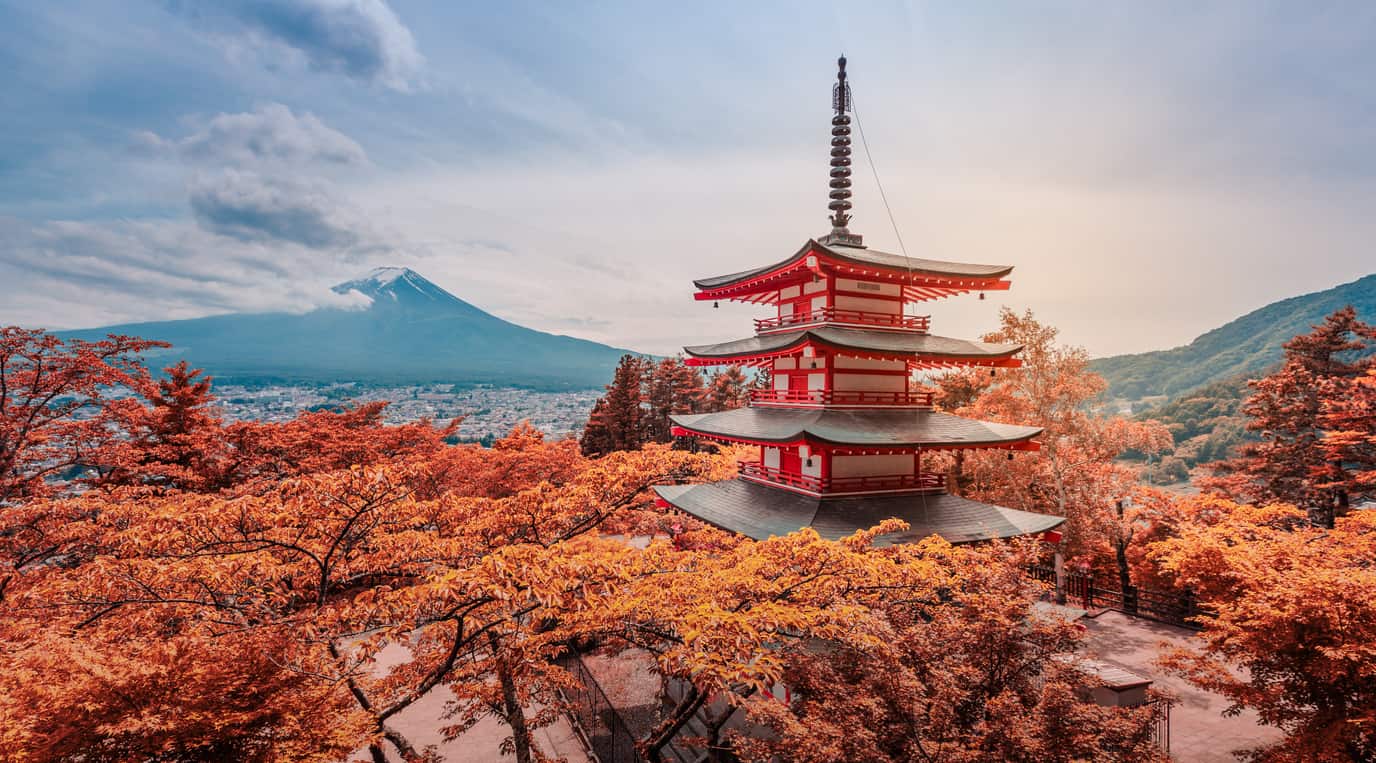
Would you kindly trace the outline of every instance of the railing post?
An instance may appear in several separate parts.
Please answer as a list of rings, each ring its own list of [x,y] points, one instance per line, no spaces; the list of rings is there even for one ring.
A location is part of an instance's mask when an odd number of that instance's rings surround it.
[[[1063,556],[1060,550],[1056,550],[1053,557],[1055,588],[1055,602],[1062,605],[1066,604],[1066,582]]]

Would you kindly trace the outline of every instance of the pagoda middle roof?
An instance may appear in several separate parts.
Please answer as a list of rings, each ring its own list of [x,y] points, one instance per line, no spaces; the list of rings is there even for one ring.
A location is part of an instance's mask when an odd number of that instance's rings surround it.
[[[980,421],[933,410],[832,409],[757,408],[747,407],[714,413],[670,415],[671,421],[687,430],[710,437],[736,441],[790,443],[806,440],[865,447],[931,447],[944,448],[981,446],[998,447],[1029,440],[1042,432],[1041,428]]]
[[[893,516],[908,523],[909,530],[876,538],[877,546],[916,542],[933,534],[955,544],[1037,534],[1054,528],[1065,522],[1062,517],[1038,514],[977,502],[949,494],[861,496],[832,498],[809,496],[740,479],[712,483],[654,487],[665,502],[711,525],[758,540],[787,534],[810,526],[826,539],[835,540],[874,526]]]
[[[736,273],[696,280],[694,284],[701,289],[717,289],[767,273],[794,263],[811,253],[816,252],[850,262],[857,265],[904,271],[940,278],[967,279],[999,279],[1012,272],[1013,266],[964,263],[909,257],[868,248],[833,244],[823,244],[811,238],[801,249],[787,259],[771,264]]]
[[[686,353],[697,358],[733,358],[760,355],[771,355],[810,343],[825,345],[840,350],[855,350],[860,352],[912,357],[937,356],[954,360],[962,359],[979,361],[1008,358],[1022,349],[1022,345],[989,343],[908,332],[818,326],[794,331],[773,333],[715,344],[684,347]]]

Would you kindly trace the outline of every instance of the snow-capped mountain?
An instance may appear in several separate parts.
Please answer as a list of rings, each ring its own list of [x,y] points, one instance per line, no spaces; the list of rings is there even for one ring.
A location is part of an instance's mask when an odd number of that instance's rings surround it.
[[[90,339],[112,332],[172,342],[173,348],[150,359],[150,363],[168,365],[182,358],[222,379],[269,379],[283,381],[363,381],[398,384],[440,382],[506,384],[550,389],[598,387],[608,381],[623,350],[581,339],[537,331],[505,321],[466,302],[408,268],[382,267],[332,288],[341,295],[356,292],[372,301],[363,310],[321,309],[303,314],[232,314],[185,320],[121,325],[65,332],[61,335]]]

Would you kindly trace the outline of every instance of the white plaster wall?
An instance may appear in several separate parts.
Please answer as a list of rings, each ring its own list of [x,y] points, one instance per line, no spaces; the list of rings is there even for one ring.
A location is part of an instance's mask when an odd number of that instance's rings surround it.
[[[776,447],[765,447],[763,454],[763,463],[766,467],[775,469],[779,468],[780,462],[780,449]]]
[[[902,307],[902,302],[894,300],[873,299],[846,295],[836,295],[836,307],[840,310],[851,310],[887,314],[900,314]]]
[[[915,457],[910,454],[896,454],[892,455],[838,455],[832,457],[831,471],[832,477],[850,477],[905,474],[913,474]]]
[[[843,291],[852,291],[871,292],[888,296],[901,296],[901,288],[898,284],[880,283],[864,281],[853,279],[837,278],[837,289]]]
[[[905,367],[905,360],[887,360],[863,358],[841,355],[837,355],[834,362],[837,368],[902,371]]]
[[[835,391],[874,391],[899,392],[906,390],[906,377],[895,375],[876,375],[837,373],[835,377]]]

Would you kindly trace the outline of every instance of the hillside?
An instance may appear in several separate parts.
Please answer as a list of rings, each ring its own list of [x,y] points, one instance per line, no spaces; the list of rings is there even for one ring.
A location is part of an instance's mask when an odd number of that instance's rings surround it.
[[[1110,396],[1134,400],[1156,395],[1174,396],[1207,384],[1239,376],[1255,376],[1279,362],[1282,355],[1281,345],[1290,338],[1307,331],[1327,315],[1347,305],[1354,305],[1360,318],[1369,322],[1376,321],[1376,273],[1331,289],[1281,300],[1254,311],[1198,337],[1188,345],[1166,350],[1096,359],[1090,366],[1110,382]]]
[[[95,339],[114,332],[170,342],[174,346],[149,360],[164,366],[183,358],[223,380],[269,380],[284,383],[350,381],[396,384],[447,382],[464,384],[487,383],[545,389],[595,388],[609,380],[620,356],[628,351],[580,339],[537,331],[502,320],[454,296],[408,268],[378,268],[362,278],[334,286],[337,292],[358,291],[373,300],[365,310],[321,309],[303,314],[230,314],[186,320],[117,325],[60,333],[67,337]]]

